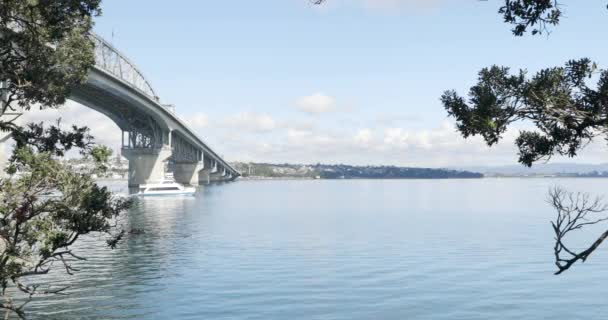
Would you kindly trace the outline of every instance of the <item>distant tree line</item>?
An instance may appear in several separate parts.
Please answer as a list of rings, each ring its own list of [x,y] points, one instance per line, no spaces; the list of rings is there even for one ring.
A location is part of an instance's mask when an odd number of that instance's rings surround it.
[[[442,169],[424,168],[399,167],[393,166],[363,166],[337,165],[317,165],[313,167],[320,172],[320,177],[324,179],[460,179],[483,178],[483,174],[473,172]]]
[[[333,165],[319,164],[310,165],[292,164],[245,163],[237,163],[233,166],[242,173],[244,177],[291,178],[309,178],[332,179],[460,179],[483,178],[483,174],[474,172],[443,169],[403,167],[391,166],[356,166],[340,164]]]

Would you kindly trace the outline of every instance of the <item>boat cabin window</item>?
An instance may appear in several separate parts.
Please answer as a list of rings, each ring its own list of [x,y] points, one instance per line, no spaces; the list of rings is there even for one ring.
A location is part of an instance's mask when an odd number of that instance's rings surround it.
[[[151,188],[147,191],[176,191],[180,189],[177,187],[158,187],[156,188]]]

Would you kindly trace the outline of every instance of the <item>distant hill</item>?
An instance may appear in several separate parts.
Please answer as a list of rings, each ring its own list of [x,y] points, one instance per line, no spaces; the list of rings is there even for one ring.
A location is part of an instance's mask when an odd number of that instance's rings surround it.
[[[234,163],[233,166],[242,173],[244,177],[281,178],[298,178],[321,179],[426,179],[483,178],[483,174],[461,170],[443,169],[421,168],[386,166],[362,166],[340,165],[329,165],[319,164],[311,165],[289,164],[247,163]]]
[[[586,176],[595,174],[596,175],[603,176],[608,175],[608,163],[600,164],[587,164],[565,163],[549,163],[545,164],[535,164],[531,169],[519,164],[502,166],[477,166],[455,167],[451,169],[460,170],[465,170],[483,173],[483,174],[492,176],[493,175],[518,176],[543,175],[570,176]]]

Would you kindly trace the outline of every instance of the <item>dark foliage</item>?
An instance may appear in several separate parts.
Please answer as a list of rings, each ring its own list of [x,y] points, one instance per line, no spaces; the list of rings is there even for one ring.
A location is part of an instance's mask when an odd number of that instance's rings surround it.
[[[561,188],[555,187],[549,193],[549,197],[548,202],[553,206],[557,213],[557,217],[552,223],[556,241],[554,247],[555,263],[558,269],[554,274],[560,274],[570,268],[575,262],[580,261],[585,262],[590,256],[608,236],[608,231],[606,231],[594,242],[587,248],[582,250],[566,244],[566,238],[570,235],[586,226],[590,226],[608,220],[606,213],[608,206],[602,203],[602,198],[597,198],[593,199],[587,194],[576,193],[568,192]]]
[[[323,179],[458,179],[483,178],[482,174],[473,172],[442,169],[424,168],[416,168],[389,166],[370,166],[364,167],[360,166],[338,165],[317,165],[313,167]]]
[[[559,23],[562,13],[557,0],[506,0],[504,6],[499,9],[499,13],[503,15],[505,22],[515,25],[512,30],[514,35],[521,36],[530,29],[533,35],[540,34],[544,32],[548,32],[548,25],[556,25]]]
[[[73,127],[65,132],[57,125],[45,127],[41,124],[30,124],[22,128],[14,122],[15,115],[28,110],[32,107],[53,108],[62,105],[69,96],[71,89],[85,81],[89,69],[94,63],[93,45],[89,37],[93,17],[100,13],[100,0],[0,0],[0,130],[12,133],[16,146],[6,171],[11,176],[0,180],[0,299],[0,309],[6,310],[6,319],[12,313],[21,318],[27,316],[24,307],[34,296],[44,294],[63,294],[67,287],[56,287],[52,284],[28,283],[32,276],[46,274],[54,267],[62,267],[68,275],[78,270],[72,264],[84,258],[73,252],[72,246],[81,236],[93,233],[108,234],[108,245],[114,248],[125,233],[116,229],[117,217],[131,205],[129,200],[116,197],[106,188],[98,186],[91,178],[91,173],[106,169],[104,163],[112,152],[105,147],[95,147],[86,127]],[[57,159],[73,148],[92,157],[97,165],[91,172],[77,173],[66,169]],[[21,293],[20,299],[15,299],[14,292]]]
[[[73,126],[70,131],[62,130],[59,126],[59,124],[45,127],[43,123],[31,123],[26,126],[17,128],[12,135],[16,148],[33,147],[39,152],[47,152],[60,157],[64,156],[66,152],[74,148],[80,149],[86,151],[93,145],[93,138],[89,134],[89,128]]]
[[[522,131],[516,141],[519,152],[519,161],[529,167],[536,161],[549,158],[555,154],[573,157],[596,136],[606,136],[608,121],[608,71],[599,69],[588,59],[568,61],[564,67],[555,67],[542,70],[530,78],[523,70],[511,75],[508,68],[495,66],[480,71],[477,85],[471,88],[467,99],[458,95],[455,91],[446,91],[441,98],[443,105],[450,116],[456,119],[458,129],[465,138],[479,134],[491,146],[498,142],[510,124],[519,121],[526,121],[534,124],[537,130],[533,131]],[[599,79],[594,87],[588,84],[595,74]]]
[[[92,25],[91,17],[99,14],[99,0],[1,0],[0,8],[0,117],[8,112],[27,110],[36,104],[41,108],[57,107],[65,102],[71,89],[85,80],[89,68],[94,64],[93,45],[88,35]],[[17,127],[11,120],[3,119],[0,123],[0,131],[14,131]]]
[[[20,175],[0,180],[0,250],[0,308],[12,312],[22,319],[26,317],[25,307],[30,300],[37,295],[59,294],[65,292],[69,287],[58,287],[51,283],[32,282],[32,277],[49,273],[53,269],[59,267],[70,275],[80,270],[73,266],[76,261],[86,259],[75,252],[72,247],[82,236],[92,233],[106,234],[108,245],[114,248],[125,232],[118,231],[117,224],[119,216],[130,207],[131,203],[129,199],[114,196],[107,188],[98,186],[91,178],[90,173],[78,173],[65,169],[49,152],[39,153],[28,147],[15,149],[8,171],[13,172],[19,169]]]

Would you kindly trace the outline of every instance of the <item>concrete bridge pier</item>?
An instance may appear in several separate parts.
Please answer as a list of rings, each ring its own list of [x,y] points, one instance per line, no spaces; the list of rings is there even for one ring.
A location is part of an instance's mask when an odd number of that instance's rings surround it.
[[[213,182],[225,182],[230,181],[234,179],[232,175],[224,168],[219,167],[216,171],[211,173],[210,176],[210,181]]]
[[[197,162],[195,163],[175,163],[175,167],[173,175],[176,182],[183,184],[194,186],[198,186],[200,179],[200,172],[202,172],[205,167],[204,162]]]
[[[166,161],[171,157],[172,151],[170,147],[164,146],[165,147],[152,149],[142,148],[122,148],[122,155],[129,160],[129,175],[128,180],[129,187],[137,187],[142,184],[158,182],[164,178]]]
[[[224,181],[223,177],[218,173],[212,173],[209,175],[210,179],[209,177],[210,182],[219,182]]]
[[[209,169],[204,169],[200,171],[199,172],[199,176],[198,174],[199,180],[199,185],[202,185],[211,183],[211,174]]]
[[[208,180],[210,183],[213,182],[221,181],[220,171],[218,170],[218,166],[217,161],[213,160],[212,160],[209,167],[208,176]]]

